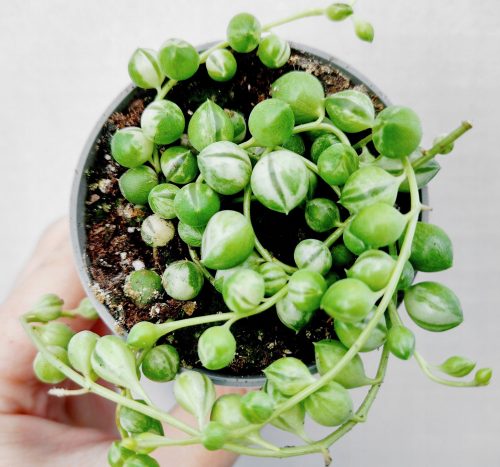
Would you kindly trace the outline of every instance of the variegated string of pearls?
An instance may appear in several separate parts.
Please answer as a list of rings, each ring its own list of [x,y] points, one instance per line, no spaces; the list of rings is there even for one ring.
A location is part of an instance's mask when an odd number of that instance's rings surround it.
[[[197,108],[187,123],[180,106],[165,97],[174,85],[195,75],[203,64],[213,81],[229,81],[237,74],[237,54],[254,52],[267,68],[282,68],[292,54],[288,43],[270,31],[275,27],[303,17],[325,15],[334,22],[351,18],[358,38],[373,41],[373,26],[354,15],[350,4],[336,3],[328,7],[309,10],[262,27],[254,15],[238,14],[228,24],[227,40],[202,53],[183,40],[169,39],[159,50],[137,49],[129,60],[129,75],[138,87],[157,90],[156,99],[144,109],[139,127],[122,127],[113,136],[110,150],[115,161],[126,169],[118,183],[126,201],[152,211],[141,224],[141,239],[156,252],[178,235],[187,246],[191,257],[167,264],[162,276],[152,269],[138,269],[129,274],[123,286],[124,294],[140,308],[149,305],[164,295],[183,301],[196,299],[206,280],[220,292],[229,311],[162,323],[140,322],[131,329],[126,342],[115,336],[100,337],[86,330],[76,334],[56,318],[95,313],[86,300],[77,310],[63,310],[62,300],[52,295],[44,296],[23,319],[24,327],[40,351],[33,366],[40,380],[55,385],[68,377],[82,387],[77,393],[94,392],[119,404],[117,423],[123,440],[113,443],[109,453],[110,466],[157,466],[149,452],[160,446],[201,443],[208,449],[222,448],[250,455],[285,457],[321,451],[328,462],[327,448],[367,415],[385,372],[389,352],[404,361],[414,356],[424,372],[433,380],[452,386],[476,386],[489,384],[491,369],[479,369],[471,381],[444,379],[437,372],[462,379],[475,369],[474,361],[455,355],[438,366],[429,365],[415,349],[415,335],[403,322],[395,306],[398,293],[404,294],[404,305],[412,321],[426,331],[441,332],[460,325],[464,316],[457,296],[445,285],[429,281],[413,284],[415,271],[435,272],[450,268],[454,259],[451,242],[445,231],[435,225],[418,221],[422,207],[418,191],[436,175],[440,168],[434,156],[451,152],[454,141],[471,127],[467,122],[437,140],[429,150],[420,149],[422,133],[419,117],[408,107],[390,106],[377,113],[369,95],[356,88],[325,96],[322,82],[305,71],[287,71],[272,84],[268,98],[258,103],[248,116],[208,99]],[[266,387],[242,396],[233,393],[216,399],[214,387],[208,376],[192,371],[179,373],[180,359],[175,347],[157,341],[170,332],[189,326],[214,323],[199,336],[198,353],[201,364],[211,371],[230,366],[238,346],[230,328],[234,322],[274,308],[283,325],[299,333],[320,309],[332,317],[337,338],[313,343],[319,379],[314,377],[305,363],[294,357],[279,358],[265,369]],[[259,203],[279,216],[301,208],[312,237],[296,244],[293,266],[280,261],[256,238],[251,219],[251,203]],[[176,401],[199,420],[197,430],[151,404],[140,383],[137,368],[149,379],[160,382],[174,380]],[[280,448],[262,439],[259,431],[267,422],[299,436],[306,445]],[[322,440],[312,441],[303,430],[306,414],[321,425],[340,427]],[[383,347],[376,377],[367,377],[360,353]],[[367,385],[371,387],[356,414],[348,389]],[[160,420],[189,434],[185,441],[165,439]],[[410,192],[411,209],[403,214],[394,206],[399,193]],[[99,377],[123,389],[120,395],[95,382]],[[315,197],[318,183],[330,188],[330,196]],[[235,209],[220,209],[223,197],[233,202]],[[53,390],[57,395],[77,394],[66,390]],[[144,400],[133,400],[132,391]]]

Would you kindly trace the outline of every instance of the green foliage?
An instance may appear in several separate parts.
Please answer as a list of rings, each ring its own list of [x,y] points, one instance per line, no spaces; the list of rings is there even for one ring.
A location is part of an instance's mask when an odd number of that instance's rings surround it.
[[[254,249],[255,241],[255,235],[251,224],[246,217],[236,211],[228,210],[217,212],[210,220],[203,234],[201,250],[201,259],[203,264],[210,269],[228,269],[236,266],[244,262],[250,255]]]
[[[320,375],[323,375],[336,366],[346,354],[348,350],[341,342],[329,339],[325,339],[314,343],[315,357],[316,366]],[[356,355],[333,379],[338,383],[348,389],[359,387],[370,384],[371,380],[366,376],[364,366],[360,356]]]
[[[373,128],[373,142],[377,150],[381,154],[390,158],[402,158],[408,156],[419,147],[422,136],[422,130],[420,120],[416,113],[412,110],[406,107],[398,106],[390,106],[383,110],[377,115]]]
[[[291,51],[289,43],[285,40],[274,34],[269,34],[261,40],[258,49],[257,54],[262,63],[269,68],[279,68],[286,64],[290,57]]]
[[[191,183],[181,188],[174,198],[174,209],[177,217],[182,222],[193,227],[202,227],[206,225],[212,216],[216,214],[220,208],[220,199],[218,194],[211,188],[207,185],[202,183]]]
[[[258,273],[250,269],[238,269],[224,281],[223,290],[224,301],[228,308],[239,315],[244,315],[254,310],[261,302],[264,298],[265,292],[265,285],[264,278]]]
[[[415,336],[411,330],[401,325],[395,325],[389,329],[387,337],[387,342],[390,352],[397,357],[403,360],[408,360],[413,356],[415,348]]]
[[[377,296],[365,283],[358,279],[346,278],[333,283],[328,289],[321,300],[321,308],[336,320],[351,323],[355,323],[363,320],[370,312],[375,303]]]
[[[199,57],[198,53],[194,47],[186,41],[178,39],[169,39],[163,44],[158,53],[158,59],[161,71],[168,77],[175,80],[186,80],[195,74],[199,66]]]
[[[422,222],[418,222],[413,240],[411,251],[410,262],[416,270],[426,272],[437,272],[451,268],[453,261],[453,250],[452,243],[445,231],[436,225]]]
[[[149,160],[152,156],[154,145],[152,141],[148,139],[141,128],[133,127],[126,127],[116,131],[113,136],[111,142],[111,153],[116,162],[122,166],[128,168],[134,168],[140,166]]]
[[[435,332],[442,332],[453,328],[459,325],[463,320],[463,314],[460,302],[458,298],[452,290],[445,286],[436,282],[426,281],[414,285],[405,291],[404,303],[409,315],[415,323],[424,329]]]
[[[163,274],[161,280],[163,287],[169,296],[177,300],[191,300],[199,294],[203,286],[204,280],[203,274],[198,266],[191,261],[185,260],[179,260],[168,265]]]
[[[162,292],[161,278],[157,273],[151,270],[142,269],[140,270],[134,271],[127,276],[124,286],[124,294],[128,297],[138,306],[145,306],[160,296]]]
[[[342,143],[338,143],[332,145],[323,151],[319,157],[317,162],[319,175],[330,185],[344,185],[349,178],[359,167],[359,160],[355,151],[348,145]]]
[[[361,92],[354,90],[345,90],[328,96],[325,100],[325,108],[333,124],[343,131],[350,133],[356,133],[372,127],[375,119],[375,110],[372,102],[369,96]]]
[[[291,137],[295,123],[294,114],[289,104],[279,99],[270,98],[262,101],[253,108],[250,114],[248,123],[250,132],[255,139],[258,145],[271,147],[282,145]]]
[[[232,141],[234,136],[234,126],[229,117],[223,109],[214,102],[210,100],[206,100],[194,113],[191,118],[188,125],[188,137],[191,144],[196,150],[201,151],[209,145],[217,141]]]
[[[251,187],[254,194],[261,203],[268,208],[275,211],[287,214],[293,209],[303,202],[306,197],[309,187],[308,170],[298,155],[288,150],[278,150],[270,153],[261,158],[254,167],[251,177]]]
[[[306,72],[300,71],[293,71],[285,74],[276,80],[271,87],[271,96],[288,103],[291,107],[295,117],[295,123],[300,124],[313,121],[324,115],[324,100],[325,96],[322,84],[316,77]]]
[[[121,193],[126,200],[134,204],[141,205],[147,205],[149,194],[154,187],[158,184],[158,177],[155,171],[149,166],[142,165],[137,167],[129,169],[120,176],[119,181],[119,186]]]
[[[170,381],[174,379],[179,370],[180,364],[179,356],[176,350],[173,346],[167,344],[163,344],[155,347],[148,351],[145,355],[142,364],[142,371],[145,376],[152,381],[161,382]]]
[[[166,149],[161,155],[160,164],[162,172],[165,177],[166,181],[178,184],[186,184],[194,180],[198,173],[197,159],[188,148],[181,146],[173,146]]]
[[[200,171],[206,183],[216,192],[223,195],[232,195],[239,192],[245,188],[249,183],[252,170],[252,166],[247,152],[234,143],[227,141],[213,143],[203,149],[199,154],[197,159]]]
[[[141,118],[141,127],[145,136],[156,144],[169,144],[179,139],[184,130],[185,124],[185,120],[182,111],[178,105],[171,101],[165,100],[154,101],[147,106],[143,112]]]
[[[328,198],[315,198],[307,202],[305,212],[305,219],[307,224],[313,231],[322,233],[330,230],[337,226],[340,221],[340,213],[336,204]]]
[[[204,367],[210,370],[218,370],[226,367],[231,363],[235,356],[236,348],[236,341],[229,328],[222,326],[213,326],[204,331],[199,338],[198,343],[198,355],[201,362]]]
[[[134,51],[129,61],[128,68],[129,76],[136,86],[145,89],[158,89],[161,85],[165,77],[161,71],[158,62],[157,52],[151,49],[139,48]]]
[[[236,52],[245,53],[251,52],[253,50],[259,45],[261,32],[261,26],[259,21],[253,15],[246,13],[240,13],[232,18],[228,25],[226,33],[228,43]]]
[[[224,82],[233,78],[237,70],[237,63],[233,54],[228,49],[218,49],[211,52],[207,59],[206,64],[207,72],[212,79],[219,82]]]
[[[160,217],[164,219],[174,219],[176,216],[174,206],[174,200],[176,195],[180,188],[170,183],[161,183],[153,188],[149,193],[148,198],[148,203],[152,211]]]

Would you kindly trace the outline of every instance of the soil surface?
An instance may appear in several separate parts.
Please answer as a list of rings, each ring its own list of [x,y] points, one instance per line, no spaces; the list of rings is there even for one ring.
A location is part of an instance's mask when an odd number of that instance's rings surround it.
[[[122,330],[128,330],[140,320],[159,322],[228,311],[219,293],[207,281],[199,296],[193,301],[176,301],[165,294],[152,304],[140,309],[123,294],[123,286],[126,276],[135,269],[145,267],[161,274],[168,263],[190,257],[186,247],[177,235],[166,247],[158,249],[158,255],[153,258],[152,249],[144,244],[140,235],[141,221],[150,214],[149,207],[132,206],[121,196],[118,186],[118,179],[124,170],[110,157],[110,140],[116,129],[128,126],[139,126],[140,117],[145,107],[155,97],[153,92],[136,90],[130,104],[120,112],[114,113],[105,124],[96,143],[96,159],[87,176],[89,187],[86,202],[86,217],[87,249],[93,290],[100,301],[106,305]],[[203,65],[194,77],[175,86],[166,97],[177,103],[184,112],[187,121],[199,105],[209,97],[223,107],[242,112],[247,116],[256,104],[269,96],[270,85],[281,75],[292,70],[304,70],[317,76],[323,84],[327,94],[354,87],[349,79],[332,66],[319,62],[311,55],[293,49],[289,63],[276,71],[263,66],[255,54],[237,54],[238,72],[230,82],[218,83],[210,79]],[[218,374],[244,376],[261,374],[261,370],[279,357],[294,356],[312,365],[315,360],[312,342],[334,336],[331,318],[322,311],[318,311],[309,325],[297,334],[283,325],[272,308],[261,314],[235,323],[231,328],[238,344],[236,358],[230,366]],[[258,203],[252,203],[252,218],[257,236],[273,255],[293,265],[293,249],[298,242],[306,238],[323,238],[306,227],[302,209],[297,209],[287,216],[267,210]],[[197,339],[207,326],[195,326],[171,334],[167,338],[179,351],[182,367],[201,367],[197,355]],[[225,203],[231,203],[231,209],[241,210],[241,205],[229,199]],[[316,197],[327,189],[320,182]],[[374,95],[373,100],[377,109],[383,107]],[[333,193],[329,188],[326,193],[331,197]],[[305,137],[307,149],[310,144]]]

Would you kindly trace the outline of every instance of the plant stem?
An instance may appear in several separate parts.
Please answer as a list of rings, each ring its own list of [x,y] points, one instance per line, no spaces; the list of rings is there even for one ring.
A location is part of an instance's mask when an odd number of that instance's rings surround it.
[[[275,21],[263,26],[262,31],[267,32],[273,28],[304,18],[314,16],[320,16],[324,14],[325,10],[324,8],[316,8],[312,9],[309,9],[296,14],[290,16],[280,20]]]
[[[440,140],[428,150],[422,152],[422,156],[412,162],[413,169],[417,169],[426,163],[440,153],[442,149],[451,144],[455,141],[461,136],[472,128],[472,124],[467,121],[463,121],[461,125]]]
[[[149,162],[150,162],[156,173],[160,173],[161,172],[161,168],[160,163],[158,151],[157,147],[155,145],[153,152],[153,153]]]
[[[203,274],[206,279],[213,285],[215,284],[215,279],[212,275],[207,269],[200,261],[196,251],[191,247],[187,247],[191,258],[194,263],[199,267]]]
[[[346,135],[338,128],[334,125],[330,123],[318,123],[316,121],[310,123],[296,126],[293,131],[294,134],[300,133],[305,131],[318,130],[324,130],[334,134],[339,139],[341,143],[351,146],[350,142]]]
[[[368,143],[372,141],[373,135],[371,132],[370,134],[356,143],[352,146],[354,150],[362,148]]]
[[[178,82],[177,80],[170,79],[160,88],[162,89],[158,92],[156,98],[155,96],[155,101],[162,100],[168,93]]]
[[[241,149],[246,149],[251,147],[255,145],[256,143],[256,141],[254,137],[252,137],[246,141],[239,144],[239,147],[243,148]]]
[[[25,315],[21,319],[21,324],[28,335],[39,351],[47,361],[67,377],[78,385],[98,395],[115,403],[129,408],[169,424],[190,435],[194,436],[198,436],[199,432],[170,414],[161,410],[156,407],[140,403],[132,399],[129,399],[113,391],[85,378],[70,367],[65,364],[51,353],[47,349],[45,345],[34,331],[32,327],[26,320]]]
[[[255,247],[264,260],[268,262],[273,262],[277,264],[282,267],[285,272],[292,274],[298,269],[292,266],[287,265],[271,255],[269,251],[261,244],[257,237],[255,237]],[[244,192],[243,207],[244,214],[247,219],[251,222],[251,210],[250,212],[251,198],[252,194],[250,185],[247,185]]]
[[[380,301],[372,318],[356,340],[341,360],[332,368],[316,381],[276,407],[273,413],[266,423],[270,422],[287,410],[299,403],[329,382],[354,358],[365,343],[385,312],[397,287],[398,282],[402,273],[404,266],[410,255],[411,247],[420,211],[420,202],[419,193],[414,171],[409,161],[405,157],[404,162],[405,173],[408,178],[409,182],[411,198],[411,211],[414,213],[408,223],[400,253],[382,298]],[[247,427],[235,431],[234,436],[240,438],[256,427],[252,425],[252,428]]]
[[[155,449],[160,447],[175,446],[186,446],[201,443],[201,438],[197,437],[182,439],[170,439],[160,435],[153,435],[152,433],[148,433],[148,438],[141,438],[140,435],[136,437],[128,437],[121,442],[122,446],[128,449],[136,451],[138,450],[145,451],[143,450]]]
[[[358,422],[353,420],[349,420],[332,433],[320,440],[301,446],[283,447],[278,452],[242,446],[232,443],[225,444],[224,449],[243,454],[259,457],[269,457],[284,458],[322,452],[330,446],[353,428]],[[386,372],[389,356],[389,350],[384,346],[376,376],[376,380],[380,382],[372,386],[356,412],[357,419],[365,420],[370,409],[379,391]]]
[[[158,332],[158,338],[159,338],[169,333],[177,330],[183,328],[197,325],[229,320],[235,318],[235,313],[231,312],[227,312],[225,313],[219,313],[191,318],[187,318],[182,320],[170,321],[162,323],[156,325]]]
[[[316,164],[310,160],[304,157],[299,155],[306,166],[306,167],[320,177],[319,173],[318,168]],[[341,191],[339,187],[334,185],[329,185],[340,199],[341,193]]]
[[[454,381],[445,379],[440,377],[436,375],[430,370],[430,366],[424,358],[419,352],[415,351],[414,353],[414,357],[424,374],[431,380],[440,384],[452,387],[476,387],[477,385],[474,380],[470,381]]]
[[[229,43],[226,41],[222,42],[220,42],[211,47],[202,53],[200,54],[199,58],[200,64],[205,63],[209,55],[216,50],[225,48],[229,46]]]
[[[352,217],[350,217],[340,225],[338,226],[336,230],[325,239],[323,243],[329,248],[333,245],[338,238],[342,235],[345,229],[349,224],[352,220]]]

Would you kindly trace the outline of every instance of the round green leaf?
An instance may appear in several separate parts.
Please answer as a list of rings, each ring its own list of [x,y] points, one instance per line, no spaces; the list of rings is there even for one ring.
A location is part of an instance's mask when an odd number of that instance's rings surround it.
[[[217,212],[210,220],[203,234],[201,252],[201,258],[202,262],[207,268],[214,269],[228,269],[238,265],[247,259],[254,249],[255,241],[255,235],[251,223],[240,212],[229,210]]]
[[[219,82],[224,82],[233,78],[237,69],[237,63],[233,54],[228,49],[217,49],[210,53],[207,59],[206,64],[207,72],[212,79]]]
[[[148,139],[142,130],[136,127],[126,127],[116,131],[111,140],[111,153],[116,162],[122,166],[128,168],[134,168],[140,166],[149,160],[152,156],[154,145],[152,141]]]
[[[448,269],[453,265],[453,250],[452,243],[445,231],[436,225],[422,222],[418,222],[412,244],[410,261],[414,268],[419,271],[428,272],[436,272]]]
[[[369,314],[376,301],[377,297],[365,283],[357,279],[348,278],[337,281],[330,286],[324,295],[321,301],[321,308],[336,320],[345,322],[354,323],[361,321]]]
[[[247,152],[234,143],[227,141],[213,143],[203,149],[198,157],[198,164],[202,175],[205,181],[212,189],[221,194],[226,195],[231,195],[237,193],[245,188],[249,183],[252,170],[252,166]]]
[[[324,426],[337,426],[342,424],[351,418],[353,414],[353,402],[347,390],[343,386],[333,381],[328,383],[309,396],[305,401],[305,408],[308,415],[316,422]]]
[[[463,314],[459,300],[452,290],[441,284],[429,281],[416,284],[405,291],[404,302],[409,315],[417,325],[427,330],[435,332],[442,332],[453,328],[459,325],[463,320]]]
[[[165,100],[154,101],[147,106],[143,112],[141,118],[141,127],[146,137],[158,144],[169,144],[179,139],[184,130],[185,124],[185,120],[182,111],[178,105],[171,101]]]
[[[279,150],[270,153],[261,158],[254,167],[251,178],[251,183],[252,191],[260,202],[269,209],[286,214],[304,201],[308,191],[309,183],[308,170],[298,155],[290,151],[284,150]]]
[[[149,192],[158,184],[158,177],[155,171],[150,167],[143,165],[128,170],[121,175],[119,179],[119,188],[124,198],[131,203],[139,205],[146,205],[148,201]]]
[[[234,136],[234,128],[230,119],[223,109],[214,102],[207,99],[204,103],[199,106],[192,116],[188,125],[188,137],[191,144],[196,150],[201,151],[209,145],[217,141],[232,141]]]
[[[267,67],[274,69],[279,68],[286,64],[290,58],[291,50],[289,43],[285,40],[274,34],[269,34],[261,40],[258,49],[257,54],[262,63]]]
[[[157,52],[151,49],[139,48],[134,51],[129,61],[128,68],[129,76],[136,86],[145,89],[159,89],[165,77],[161,71],[158,63]]]
[[[414,111],[406,107],[396,106],[390,106],[383,110],[377,115],[373,129],[373,142],[378,152],[383,155],[390,158],[402,158],[408,156],[419,147],[422,136],[422,130],[420,120]]]
[[[165,75],[171,79],[178,80],[185,80],[193,76],[199,68],[199,54],[193,46],[184,40],[176,39],[169,39],[163,44],[158,53],[158,59],[161,70]]]
[[[162,153],[160,161],[161,169],[167,181],[178,184],[185,184],[191,182],[198,175],[198,168],[196,158],[188,148],[181,146],[173,146],[168,148]]]
[[[319,80],[314,76],[306,72],[300,71],[290,71],[279,78],[271,85],[271,96],[286,102],[290,105],[294,114],[296,124],[300,124],[309,122],[319,119],[324,113],[324,93],[323,86]]]
[[[164,288],[169,296],[177,300],[190,300],[196,297],[200,292],[203,286],[204,278],[202,273],[196,264],[191,261],[185,260],[179,260],[168,265],[163,274],[161,280]]]
[[[125,295],[133,301],[137,305],[142,307],[150,303],[161,296],[162,291],[161,278],[157,273],[151,270],[142,269],[131,272],[127,277],[123,288]]]
[[[229,22],[226,33],[228,43],[236,52],[247,53],[255,49],[259,44],[261,32],[261,27],[260,23],[256,17],[248,13],[240,13],[233,17]]]
[[[317,164],[318,168],[318,172],[321,178],[331,185],[344,185],[349,178],[359,167],[359,159],[353,148],[343,143],[336,143],[324,150],[319,157]]]
[[[226,367],[231,363],[235,356],[236,350],[236,341],[229,328],[222,326],[212,326],[204,331],[201,335],[198,341],[198,355],[201,362],[204,367],[210,370],[218,370]]]
[[[343,131],[350,133],[356,133],[372,127],[375,116],[375,110],[372,102],[369,96],[361,92],[354,90],[344,90],[328,96],[325,100],[325,104],[326,110],[333,124]]]

